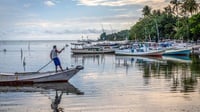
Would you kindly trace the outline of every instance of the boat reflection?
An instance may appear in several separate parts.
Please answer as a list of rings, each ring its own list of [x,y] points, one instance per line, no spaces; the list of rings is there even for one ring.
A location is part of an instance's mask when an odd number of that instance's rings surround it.
[[[68,94],[70,93],[79,95],[80,94],[85,94],[79,90],[71,84],[68,82],[63,82],[61,83],[41,83],[29,84],[15,85],[11,85],[7,86],[7,85],[0,86],[0,92],[42,92],[40,93],[51,91],[49,90],[58,91],[62,91],[64,93]]]
[[[117,60],[130,61],[131,63],[135,62],[136,63],[144,63],[142,62],[147,63],[153,63],[156,62],[161,63],[165,62],[160,59],[162,58],[156,57],[147,57],[133,56],[115,56],[116,61]]]
[[[200,77],[200,70],[197,69],[200,69],[196,67],[196,64],[199,63],[199,60],[194,59],[190,59],[190,57],[180,56],[167,57],[157,58],[141,57],[125,56],[115,56],[116,60],[116,67],[119,68],[125,67],[127,71],[135,69],[141,71],[143,74],[144,85],[151,85],[153,84],[152,80],[161,79],[163,79],[167,83],[171,82],[170,85],[170,91],[173,92],[193,92],[198,89],[197,88],[198,80]],[[198,73],[193,72],[195,71],[199,71]]]
[[[72,54],[71,57],[75,64],[79,64],[82,63],[80,64],[85,65],[85,61],[87,60],[91,60],[95,63],[99,63],[98,64],[106,62],[105,61],[105,54]]]
[[[137,66],[137,65],[139,66],[145,64],[149,64],[162,63],[166,63],[166,61],[164,61],[160,58],[152,57],[146,57],[132,56],[115,56],[116,63],[116,67],[120,67],[121,65],[124,66],[133,66],[133,65]]]
[[[129,69],[130,69],[134,68],[139,70],[141,71],[145,70],[143,69],[145,66],[149,66],[150,68],[148,69],[151,69],[151,64],[152,65],[159,67],[160,62],[161,63],[165,64],[166,62],[167,61],[163,61],[161,58],[157,57],[148,57],[132,56],[115,56],[116,64],[116,68],[118,68],[125,67],[126,69],[126,74],[128,74]]]
[[[63,112],[63,108],[61,107],[59,107],[59,105],[61,101],[63,94],[63,93],[70,94],[82,95],[85,94],[71,84],[69,83],[64,82],[62,83],[40,83],[36,84],[38,83],[31,85],[20,85],[16,86],[14,85],[12,86],[8,85],[10,86],[3,85],[5,86],[0,86],[0,93],[3,92],[7,92],[5,93],[10,92],[41,92],[39,93],[43,94],[47,92],[53,91],[54,92],[55,90],[55,97],[56,98],[52,99],[51,108],[53,111],[54,112]]]
[[[155,64],[146,64],[142,67],[144,67],[143,72],[144,70],[144,75],[143,75],[145,82],[145,84],[148,84],[149,80],[154,79],[165,79],[166,82],[169,81],[171,82],[170,88],[171,92],[193,92],[196,90],[197,80],[200,77],[196,75],[195,74],[192,69],[192,66],[193,64],[189,57],[168,57],[164,57],[163,61],[164,60],[167,60],[167,64],[159,63],[159,66],[155,66]]]
[[[192,61],[189,56],[162,56],[163,61],[164,60],[176,62],[183,63],[192,63]]]

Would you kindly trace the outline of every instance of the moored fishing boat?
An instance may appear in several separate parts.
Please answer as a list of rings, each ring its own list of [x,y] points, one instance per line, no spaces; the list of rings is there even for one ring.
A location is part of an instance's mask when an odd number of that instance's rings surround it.
[[[163,50],[153,50],[144,52],[142,51],[137,52],[133,52],[129,49],[125,49],[127,50],[116,50],[115,53],[116,55],[120,55],[135,56],[162,56],[162,53],[165,51]]]
[[[161,48],[166,50],[165,51],[163,54],[164,55],[178,55],[187,56],[191,53],[192,49],[192,45],[189,43],[185,43],[181,41],[167,41],[169,42],[164,42],[160,43]]]
[[[160,49],[153,47],[148,46],[148,44],[134,44],[129,48],[122,49],[116,50],[115,49],[115,53],[116,55],[120,55],[135,56],[162,56],[162,53],[166,50]]]
[[[91,45],[85,46],[84,44],[76,43],[70,43],[75,46],[71,48],[71,52],[74,54],[101,54],[110,53],[114,53],[114,50],[111,48],[106,46],[102,47],[104,46],[97,46]]]
[[[71,78],[78,72],[83,69],[83,67],[79,65],[80,66],[78,66],[61,71],[55,72],[56,71],[42,72],[32,72],[16,73],[0,73],[0,85],[7,84],[21,84],[26,83],[24,84],[40,83],[57,82],[66,82]]]

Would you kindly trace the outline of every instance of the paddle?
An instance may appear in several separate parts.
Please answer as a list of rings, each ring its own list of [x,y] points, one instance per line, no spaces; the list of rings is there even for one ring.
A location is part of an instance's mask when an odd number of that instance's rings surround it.
[[[40,71],[51,63],[53,60],[50,60],[50,61],[39,69],[36,71],[39,72]],[[64,47],[61,49],[64,50],[66,48]],[[60,51],[59,55],[61,53]]]

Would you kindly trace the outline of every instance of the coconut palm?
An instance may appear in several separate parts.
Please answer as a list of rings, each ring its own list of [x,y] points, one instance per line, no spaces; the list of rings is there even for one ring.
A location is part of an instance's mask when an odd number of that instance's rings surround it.
[[[182,6],[183,8],[184,6],[185,10],[189,12],[191,16],[193,16],[191,15],[195,12],[197,12],[198,8],[198,3],[197,5],[196,0],[185,0]]]
[[[185,2],[181,5],[180,9],[181,11],[181,15],[187,17],[188,17],[187,4],[185,4]]]
[[[168,15],[172,14],[173,13],[172,8],[169,4],[167,7],[164,7],[164,12]]]
[[[181,4],[182,3],[178,0],[171,0],[170,3],[171,4],[173,5],[173,10],[176,14],[178,17],[179,12],[178,12],[180,7],[179,7]]]
[[[144,16],[149,16],[151,13],[151,6],[150,8],[147,4],[146,7],[145,5],[142,11]]]

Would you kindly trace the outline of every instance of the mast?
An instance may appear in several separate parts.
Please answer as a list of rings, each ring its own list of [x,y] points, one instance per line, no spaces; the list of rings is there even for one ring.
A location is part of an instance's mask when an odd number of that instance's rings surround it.
[[[110,25],[112,33],[113,37],[114,36],[114,40],[116,40],[116,35],[114,35],[113,31],[112,26]]]
[[[157,33],[157,38],[159,43],[159,31],[157,21],[155,18],[156,29]]]

